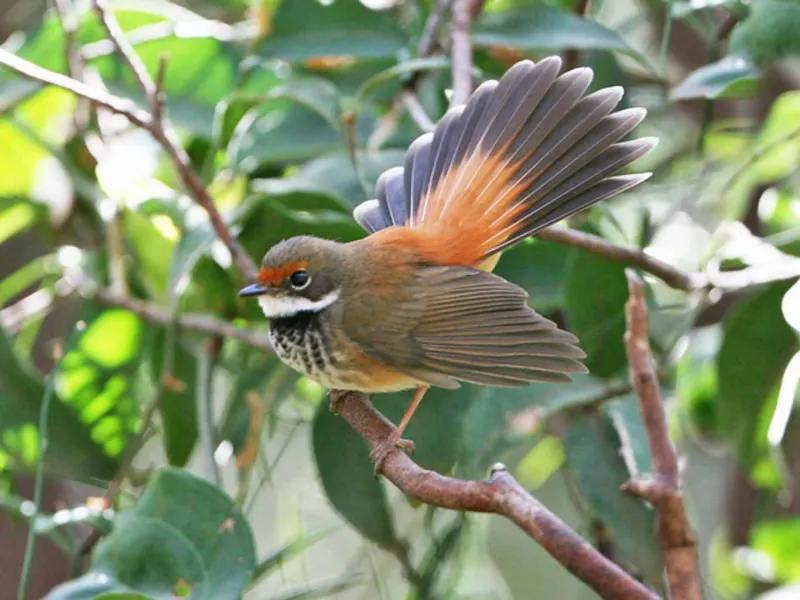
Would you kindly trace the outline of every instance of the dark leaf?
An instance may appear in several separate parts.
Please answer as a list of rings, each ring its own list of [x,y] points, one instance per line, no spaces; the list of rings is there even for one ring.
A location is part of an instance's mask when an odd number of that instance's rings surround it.
[[[406,45],[407,38],[388,14],[370,10],[360,3],[349,0],[338,0],[326,6],[315,0],[293,0],[289,2],[282,2],[272,22],[272,31],[260,47],[260,56],[269,59],[280,59],[288,61],[301,61],[314,58],[335,56],[371,58],[392,56]]]
[[[567,322],[567,329],[579,338],[579,346],[588,354],[585,363],[592,374],[601,377],[611,377],[619,373],[627,362],[623,342],[625,328],[624,305],[628,297],[627,281],[624,272],[624,266],[588,252],[572,251],[565,278],[564,297],[564,306]]]
[[[607,526],[611,533],[613,541],[627,561],[634,565],[647,582],[658,589],[662,586],[661,574],[663,568],[660,550],[657,543],[653,512],[641,501],[621,491],[619,487],[629,479],[629,473],[620,451],[620,439],[609,417],[600,413],[582,411],[572,413],[562,439],[565,446],[567,461],[576,483],[578,491],[594,515]]]
[[[479,46],[502,46],[527,50],[542,50],[553,51],[569,49],[586,50],[614,50],[638,57],[638,53],[628,46],[617,32],[591,20],[580,17],[569,11],[553,5],[541,3],[534,3],[504,11],[486,14],[474,25],[473,42]]]
[[[255,565],[255,548],[249,525],[228,497],[210,483],[179,469],[166,468],[156,474],[134,507],[117,516],[112,533],[97,546],[92,558],[92,570],[81,579],[57,588],[48,596],[48,600],[84,598],[86,587],[97,587],[100,574],[111,580],[104,592],[136,592],[159,598],[171,599],[187,591],[194,597],[234,600],[240,598]]]
[[[797,350],[797,338],[781,313],[782,300],[792,282],[778,282],[770,285],[744,301],[729,315],[724,324],[724,339],[717,357],[719,419],[720,431],[731,443],[738,458],[748,468],[766,454],[766,426],[771,415],[777,387],[790,358]]]
[[[525,289],[529,294],[529,303],[535,310],[545,313],[558,309],[563,305],[564,281],[567,275],[569,252],[563,245],[535,240],[529,240],[504,252],[495,270],[497,274]]]
[[[342,418],[331,413],[327,402],[322,401],[316,413],[312,427],[312,441],[315,460],[323,488],[330,502],[341,515],[366,538],[384,548],[392,548],[399,543],[390,514],[386,494],[381,483],[373,472],[373,467],[368,457],[369,451],[367,444]]]

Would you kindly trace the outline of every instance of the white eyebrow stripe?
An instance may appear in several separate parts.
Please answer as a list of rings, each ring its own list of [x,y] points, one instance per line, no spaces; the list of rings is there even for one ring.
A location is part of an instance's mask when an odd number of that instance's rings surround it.
[[[268,319],[294,316],[302,312],[320,312],[329,307],[338,300],[340,293],[339,289],[335,289],[316,301],[301,297],[290,296],[276,297],[272,297],[268,295],[263,295],[258,297],[258,302],[263,312]]]

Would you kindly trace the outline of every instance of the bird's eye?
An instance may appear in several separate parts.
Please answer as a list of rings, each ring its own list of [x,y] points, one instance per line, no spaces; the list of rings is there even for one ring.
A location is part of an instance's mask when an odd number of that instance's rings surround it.
[[[290,282],[293,288],[298,289],[302,289],[308,286],[311,280],[311,278],[307,271],[303,270],[296,270],[290,277]]]

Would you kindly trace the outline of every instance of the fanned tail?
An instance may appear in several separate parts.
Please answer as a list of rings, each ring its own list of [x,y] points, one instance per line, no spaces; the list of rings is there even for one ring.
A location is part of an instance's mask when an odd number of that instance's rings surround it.
[[[407,151],[404,166],[386,170],[378,180],[376,198],[357,206],[353,216],[369,232],[384,236],[414,234],[422,247],[428,247],[441,263],[477,265],[512,244],[583,209],[633,187],[647,179],[651,174],[615,175],[647,152],[657,143],[653,137],[620,142],[646,116],[643,107],[613,112],[623,95],[622,87],[611,87],[583,96],[592,80],[592,70],[580,67],[558,76],[562,61],[555,56],[536,63],[527,60],[517,63],[498,81],[484,82],[464,105],[449,110],[432,132],[420,136]]]

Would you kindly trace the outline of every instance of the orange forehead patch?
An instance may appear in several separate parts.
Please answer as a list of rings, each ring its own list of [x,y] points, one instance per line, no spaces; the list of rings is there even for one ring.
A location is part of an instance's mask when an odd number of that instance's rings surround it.
[[[308,266],[306,261],[295,261],[279,267],[268,269],[262,267],[259,272],[258,281],[263,284],[273,286],[279,285],[289,278],[295,271],[304,269]]]

